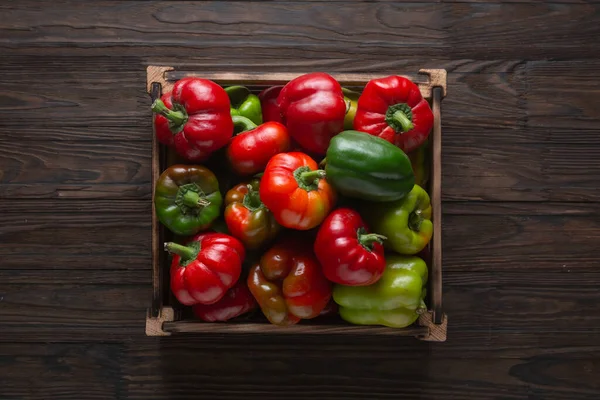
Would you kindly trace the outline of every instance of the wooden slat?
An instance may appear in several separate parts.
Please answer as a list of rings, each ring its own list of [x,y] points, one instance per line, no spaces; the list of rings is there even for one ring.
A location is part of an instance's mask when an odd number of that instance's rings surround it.
[[[597,271],[598,265],[597,247],[600,242],[600,220],[597,215],[567,216],[556,216],[536,215],[530,213],[526,215],[445,215],[443,227],[444,257],[444,271],[493,271],[505,273],[509,271],[524,272],[535,271],[538,275],[541,271],[562,272]],[[532,281],[538,281],[534,276]]]
[[[27,344],[21,345],[0,343],[0,384],[3,399],[12,399],[44,400],[51,399],[78,400],[85,399],[94,400],[123,398],[125,385],[122,380],[123,368],[122,363],[125,357],[123,344],[88,343],[84,344]]]
[[[410,3],[399,4],[361,2],[357,3],[253,2],[152,2],[110,2],[96,3],[71,1],[56,2],[51,9],[37,7],[33,0],[4,4],[0,16],[0,37],[11,38],[0,43],[6,54],[36,54],[41,48],[46,54],[95,55],[100,49],[105,55],[160,56],[169,57],[201,51],[207,57],[221,57],[240,52],[240,43],[244,43],[242,52],[250,52],[256,57],[276,54],[282,51],[291,52],[296,58],[328,56],[355,58],[360,57],[370,58],[393,54],[399,58],[416,53],[415,49],[425,57],[440,56],[450,52],[455,58],[520,58],[537,59],[574,57],[593,58],[598,51],[597,6],[592,4],[532,4]],[[223,26],[234,27],[224,34]],[[352,26],[352,35],[348,35],[348,26]]]
[[[116,268],[121,269],[148,269],[150,265],[150,204],[142,203],[133,203],[138,207],[135,212],[115,212],[103,214],[93,212],[93,202],[82,212],[60,212],[54,213],[29,211],[26,215],[19,213],[0,213],[0,225],[3,227],[0,234],[0,269],[65,269],[69,268],[90,269]]]
[[[328,346],[280,347],[274,343],[272,348],[278,351],[259,351],[252,349],[240,352],[239,348],[223,347],[218,343],[187,347],[181,341],[175,343],[165,340],[161,345],[132,343],[128,348],[128,358],[124,368],[126,375],[137,377],[134,381],[128,382],[127,391],[131,398],[172,398],[175,392],[181,399],[204,398],[233,398],[279,399],[283,398],[354,399],[424,398],[471,399],[516,399],[532,397],[532,392],[539,399],[591,399],[599,393],[600,387],[594,378],[598,363],[596,359],[567,359],[540,356],[527,359],[480,359],[456,358],[452,359],[437,357],[433,348],[427,357],[415,353],[410,355],[381,348],[372,353],[359,346],[328,350]],[[197,358],[214,362],[197,363]],[[241,373],[232,375],[231,370],[239,371],[242,365]]]

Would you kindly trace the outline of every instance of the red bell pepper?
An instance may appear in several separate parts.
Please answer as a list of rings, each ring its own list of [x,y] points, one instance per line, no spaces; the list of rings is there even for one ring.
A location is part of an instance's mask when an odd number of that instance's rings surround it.
[[[412,151],[418,147],[429,137],[433,124],[433,114],[429,104],[422,96],[418,86],[414,82],[404,77],[392,75],[385,78],[373,79],[368,82],[359,98],[353,126],[355,130],[362,131],[382,138],[394,144],[406,152]]]
[[[330,139],[334,136],[343,131],[346,112],[346,104],[341,85],[330,75],[320,72],[315,72],[302,75],[290,81],[284,86],[279,95],[277,101],[284,123],[287,127],[290,134],[302,148],[311,153],[319,155],[325,155]]]
[[[239,280],[220,300],[212,304],[197,304],[191,307],[193,312],[200,320],[210,322],[222,322],[239,316],[249,312],[257,308],[257,303],[247,286],[245,280]]]
[[[152,110],[155,114],[154,118],[155,130],[158,140],[165,145],[172,147],[183,157],[192,162],[201,162],[207,160],[212,153],[226,145],[233,134],[234,128],[230,112],[230,99],[223,88],[210,80],[192,77],[187,77],[175,82],[172,91],[164,94],[160,99],[156,99],[152,106]]]
[[[274,325],[292,325],[297,323],[302,319],[311,319],[319,316],[331,299],[332,285],[325,277],[318,262],[315,257],[309,244],[303,241],[299,241],[288,236],[281,239],[261,257],[260,262],[251,267],[247,280],[248,286],[266,318]]]
[[[300,152],[289,152],[287,153],[280,153],[271,158],[265,169],[261,182],[259,191],[261,200],[272,213],[279,224],[287,228],[301,230],[306,230],[314,228],[322,222],[333,207],[336,201],[336,194],[325,178],[325,172],[318,169],[317,163],[309,156]]]
[[[234,172],[243,176],[252,175],[263,171],[271,157],[279,153],[289,151],[291,147],[291,139],[285,126],[278,122],[266,122],[257,127],[250,119],[240,116],[233,116],[232,118],[236,127],[242,127],[243,131],[232,138],[226,152],[230,164]]]
[[[284,86],[272,86],[261,91],[258,96],[261,104],[263,118],[263,122],[267,122],[271,121],[283,123],[279,108],[277,104],[277,98],[283,87]]]
[[[238,280],[241,274],[241,268],[245,255],[244,245],[237,239],[229,235],[213,232],[196,234],[186,245],[169,242],[165,243],[165,250],[173,255],[171,267],[171,290],[180,303],[184,305],[205,304],[213,304],[220,300],[226,293]]]
[[[361,286],[370,285],[378,281],[384,272],[385,266],[384,248],[381,243],[385,238],[384,236],[368,232],[368,228],[358,212],[349,208],[338,208],[328,215],[318,231],[314,246],[316,256],[322,266],[325,276],[332,282],[348,286]]]
[[[259,191],[260,184],[258,179],[253,179],[252,181],[238,184],[228,191],[225,198],[225,206],[224,217],[228,230],[232,235],[240,240],[249,250],[259,249],[272,240],[273,240],[280,230],[280,226],[271,213],[260,200]]]

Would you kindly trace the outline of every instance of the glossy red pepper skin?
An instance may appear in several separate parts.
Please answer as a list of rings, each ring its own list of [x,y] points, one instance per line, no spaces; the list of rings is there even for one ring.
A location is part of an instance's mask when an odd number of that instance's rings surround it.
[[[290,81],[284,86],[279,95],[277,101],[284,123],[293,139],[307,152],[319,155],[325,155],[330,139],[343,130],[346,113],[346,104],[341,85],[330,75],[320,72],[315,72],[302,75]]]
[[[263,118],[263,122],[277,122],[282,123],[283,121],[281,115],[280,110],[277,104],[277,98],[283,87],[282,85],[278,85],[267,88],[260,92],[258,96],[261,104]]]
[[[331,298],[332,284],[325,278],[310,246],[305,242],[283,237],[261,257],[260,262],[251,267],[247,280],[249,289],[258,303],[263,313],[272,324],[279,325],[293,325],[304,319],[310,319],[318,317],[327,306]]]
[[[355,130],[365,132],[382,138],[394,144],[406,152],[412,151],[425,142],[431,131],[433,124],[433,114],[429,104],[422,96],[418,86],[409,79],[399,76],[392,75],[387,77],[370,80],[365,87],[359,99],[353,125]]]
[[[370,285],[380,280],[385,268],[384,248],[381,243],[385,238],[380,235],[370,233],[367,226],[358,212],[350,208],[338,208],[329,214],[320,227],[314,245],[314,250],[317,258],[322,266],[325,276],[332,282],[348,286],[359,286]]]
[[[171,92],[166,93],[152,105],[156,136],[162,144],[174,148],[176,152],[189,161],[200,162],[207,160],[212,153],[226,145],[232,136],[234,128],[230,112],[230,101],[228,95],[222,87],[210,80],[193,77],[186,77],[176,82]]]
[[[233,119],[236,126],[243,126],[244,131],[234,136],[231,140],[226,152],[230,164],[233,171],[240,176],[244,176],[253,175],[263,171],[272,156],[279,153],[289,151],[291,147],[291,138],[285,126],[278,122],[266,122],[258,126],[252,123],[249,119],[242,117],[234,116]]]
[[[317,163],[310,157],[304,153],[298,152],[289,152],[275,155],[268,163],[262,178],[259,191],[261,200],[271,212],[279,224],[287,228],[299,230],[309,230],[320,224],[330,212],[336,201],[336,194],[325,178],[324,171],[318,169]]]
[[[197,304],[192,307],[193,313],[200,319],[207,322],[223,322],[247,313],[257,308],[257,303],[247,286],[245,280],[239,280],[220,300],[212,304]]]
[[[244,245],[237,239],[230,235],[212,232],[196,234],[186,245],[181,245],[171,242],[165,243],[165,250],[172,254],[173,258],[171,266],[171,290],[179,302],[184,305],[205,304],[217,303],[238,280],[241,274],[241,268],[245,255]]]

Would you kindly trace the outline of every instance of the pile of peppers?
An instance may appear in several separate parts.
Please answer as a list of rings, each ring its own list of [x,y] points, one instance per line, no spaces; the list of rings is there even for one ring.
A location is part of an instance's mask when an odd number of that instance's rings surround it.
[[[172,90],[154,101],[152,107],[156,139],[169,150],[168,161],[154,185],[153,210],[165,230],[164,250],[170,257],[170,290],[182,307],[189,307],[200,321],[218,323],[248,319],[288,327],[312,319],[339,318],[348,323],[402,328],[413,324],[427,308],[428,263],[421,257],[426,253],[433,234],[432,213],[429,194],[429,136],[434,122],[430,103],[422,97],[418,85],[404,77],[394,75],[370,80],[361,91],[343,87],[329,73],[315,72],[301,75],[286,83],[257,91],[242,85],[223,86],[202,77],[186,77],[176,82]]]

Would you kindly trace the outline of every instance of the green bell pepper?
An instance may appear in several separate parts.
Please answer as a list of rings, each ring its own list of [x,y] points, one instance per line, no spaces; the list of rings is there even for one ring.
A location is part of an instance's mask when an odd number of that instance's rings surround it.
[[[414,184],[414,175],[410,160],[406,154],[399,148],[383,139],[366,133],[352,130],[346,130],[333,137],[330,142],[326,155],[325,162],[326,179],[341,195],[370,201],[381,202],[400,200],[411,190]]]
[[[348,286],[335,284],[333,288],[333,299],[339,306],[339,313],[342,319],[353,324],[362,325],[380,325],[397,328],[402,328],[410,325],[415,322],[420,314],[427,310],[424,301],[426,284],[428,280],[428,269],[424,260],[416,256],[406,256],[390,254],[386,254],[386,267],[383,274],[379,280],[373,284],[366,286]]]
[[[166,169],[160,176],[155,186],[154,201],[156,215],[160,222],[176,235],[189,236],[209,228],[220,214],[223,202],[216,176],[208,169],[199,165],[190,165],[176,164]]]
[[[346,113],[344,121],[344,130],[353,130],[353,123],[357,108],[358,98],[360,97],[360,93],[351,90],[346,88],[341,88],[344,96],[344,100],[346,103]]]
[[[373,203],[369,204],[363,203],[361,207],[361,214],[372,231],[385,236],[384,247],[401,254],[412,255],[416,254],[423,250],[431,240],[433,232],[433,225],[431,219],[432,211],[429,194],[417,184],[413,188],[403,200],[384,203]]]
[[[225,89],[229,97],[231,105],[230,108],[230,112],[232,116],[242,116],[251,120],[254,124],[259,125],[263,124],[262,110],[259,97],[251,92],[246,86],[230,86]]]

